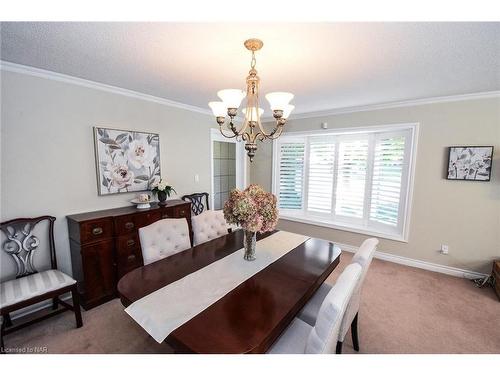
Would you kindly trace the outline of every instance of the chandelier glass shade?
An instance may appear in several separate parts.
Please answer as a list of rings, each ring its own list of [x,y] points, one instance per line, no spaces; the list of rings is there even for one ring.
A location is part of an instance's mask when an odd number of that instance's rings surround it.
[[[265,96],[269,103],[275,123],[273,129],[268,132],[265,131],[261,122],[261,117],[265,111],[259,105],[259,85],[260,79],[257,74],[255,52],[262,48],[263,42],[257,39],[250,39],[244,42],[245,47],[252,52],[251,68],[246,79],[246,91],[238,89],[226,89],[218,91],[217,95],[222,101],[210,102],[208,104],[216,118],[220,131],[225,138],[235,138],[239,141],[245,141],[245,149],[250,160],[252,163],[257,147],[257,141],[263,141],[267,139],[277,139],[281,134],[288,118],[295,106],[288,103],[293,99],[294,95],[286,92],[277,92],[269,93]],[[238,108],[246,97],[246,106],[241,113],[244,116],[243,123],[238,130],[234,122],[238,112]],[[230,118],[226,125],[226,117]]]

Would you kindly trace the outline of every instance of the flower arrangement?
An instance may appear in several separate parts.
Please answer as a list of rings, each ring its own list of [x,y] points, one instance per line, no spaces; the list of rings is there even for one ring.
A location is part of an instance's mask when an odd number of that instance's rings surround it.
[[[164,202],[170,196],[172,191],[176,193],[175,189],[170,185],[169,185],[167,181],[162,178],[161,177],[159,182],[153,185],[153,187],[152,192],[156,194],[157,194],[159,202]]]
[[[258,185],[252,184],[242,191],[235,189],[231,191],[229,199],[225,202],[223,210],[226,221],[231,224],[236,224],[242,227],[245,231],[262,233],[271,231],[276,227],[278,220],[278,212],[276,202],[276,197],[271,193],[266,192],[263,188]]]

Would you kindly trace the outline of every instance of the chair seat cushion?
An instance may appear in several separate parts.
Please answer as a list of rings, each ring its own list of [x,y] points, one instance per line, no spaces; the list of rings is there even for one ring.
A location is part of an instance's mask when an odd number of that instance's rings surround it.
[[[304,354],[307,341],[313,327],[298,318],[295,318],[269,350],[267,354]]]
[[[58,289],[75,284],[76,281],[59,270],[48,270],[45,271],[26,276],[16,279],[7,281],[0,283],[0,309],[13,305]]]
[[[327,283],[323,283],[313,296],[299,313],[298,318],[303,321],[312,326],[315,326],[317,316],[321,306],[325,298],[328,294],[332,287],[333,286]]]

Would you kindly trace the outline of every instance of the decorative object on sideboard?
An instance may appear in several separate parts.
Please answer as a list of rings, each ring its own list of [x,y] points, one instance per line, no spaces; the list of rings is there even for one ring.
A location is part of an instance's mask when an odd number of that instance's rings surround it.
[[[156,194],[158,198],[159,202],[159,205],[165,205],[166,203],[167,198],[171,196],[172,190],[175,194],[176,193],[175,189],[170,185],[169,185],[167,181],[161,178],[158,183],[153,184],[152,188],[152,192]]]
[[[135,204],[137,209],[146,209],[151,207],[150,202],[151,202],[151,198],[149,194],[143,193],[138,195],[137,196],[135,199],[131,200],[131,203]]]
[[[494,146],[454,146],[449,148],[447,180],[490,181],[491,177],[491,172]]]
[[[94,127],[94,140],[98,189],[98,194],[103,195],[150,190],[152,186],[160,181],[160,154],[159,135],[155,133],[121,130],[106,128]]]
[[[241,226],[244,231],[244,259],[249,261],[255,260],[256,232],[263,233],[274,230],[278,221],[278,211],[276,203],[277,201],[276,197],[271,193],[266,192],[263,188],[258,185],[252,184],[243,191],[235,189],[231,191],[229,199],[225,202],[223,212],[227,223]]]
[[[281,135],[284,126],[294,106],[289,104],[295,95],[285,92],[275,92],[267,94],[266,98],[269,102],[277,125],[268,134],[264,129],[261,122],[261,117],[264,111],[259,105],[259,83],[260,79],[257,74],[255,52],[259,50],[263,47],[263,42],[258,39],[249,39],[244,42],[244,46],[252,52],[251,68],[246,79],[246,92],[239,89],[227,89],[219,91],[217,94],[222,101],[208,103],[212,110],[223,136],[227,138],[235,138],[239,141],[245,141],[245,149],[250,160],[252,163],[257,147],[257,140],[262,141],[266,139],[276,139]],[[246,107],[241,111],[245,117],[241,128],[237,130],[233,122],[242,101],[246,95],[247,100]],[[232,133],[225,134],[222,127],[226,119],[226,114],[231,118],[226,128]]]

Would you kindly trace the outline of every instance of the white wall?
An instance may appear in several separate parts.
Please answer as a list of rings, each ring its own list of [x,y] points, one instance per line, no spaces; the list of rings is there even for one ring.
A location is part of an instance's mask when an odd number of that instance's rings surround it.
[[[400,256],[483,273],[491,272],[492,260],[500,257],[500,97],[470,100],[350,113],[320,117],[292,120],[286,126],[287,132],[321,129],[321,122],[327,122],[330,129],[336,128],[404,123],[420,123],[413,202],[408,243],[382,239],[379,247],[381,251]],[[447,147],[454,145],[495,145],[492,178],[491,182],[449,181],[444,178],[447,159]],[[280,220],[279,228],[305,234],[355,246],[359,246],[366,236],[355,233],[288,221]],[[261,143],[251,168],[250,181],[271,190],[272,160],[272,146],[268,143]],[[440,244],[448,244],[451,252],[446,256],[439,253]]]
[[[66,216],[74,213],[126,206],[136,193],[103,196],[97,196],[93,135],[92,126],[103,126],[129,130],[150,131],[160,134],[162,175],[174,186],[179,195],[196,191],[210,191],[210,128],[214,121],[211,116],[82,86],[1,70],[1,196],[0,217],[2,221],[18,217],[31,217],[47,214],[57,217],[55,229],[56,247],[60,269],[71,274],[71,266]],[[1,251],[0,279],[9,278],[13,271],[13,261]],[[194,179],[195,174],[200,175],[198,184]]]

